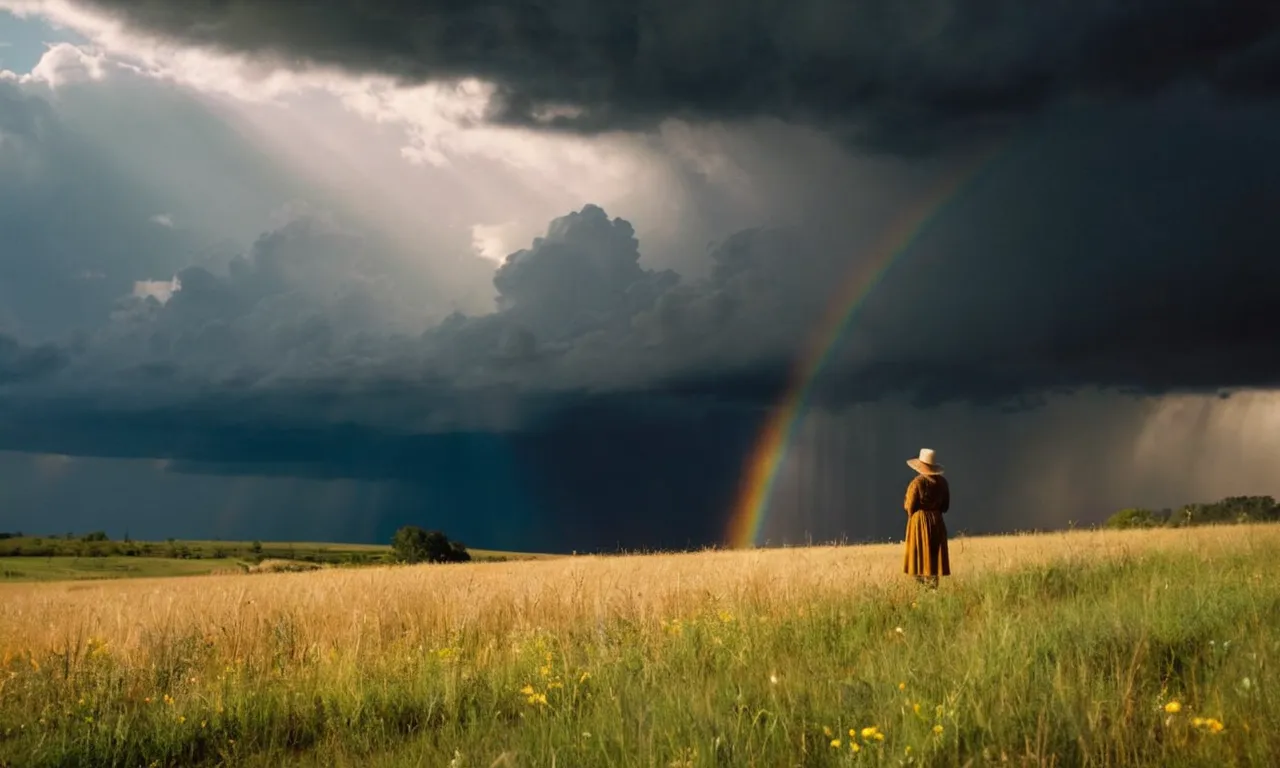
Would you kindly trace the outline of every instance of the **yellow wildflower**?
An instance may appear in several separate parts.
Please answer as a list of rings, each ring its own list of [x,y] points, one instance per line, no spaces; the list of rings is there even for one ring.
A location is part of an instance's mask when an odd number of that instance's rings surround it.
[[[823,725],[823,729],[824,735],[830,738],[834,736],[832,729],[828,726]]]
[[[179,715],[177,719],[178,723],[181,724],[185,723],[186,718],[184,717],[186,716]]]
[[[527,684],[520,689],[520,693],[527,696],[534,694],[534,690],[532,686]]]
[[[938,724],[933,726],[932,730],[935,735],[941,735],[944,731],[943,725]]]
[[[854,741],[850,741],[850,747],[852,752],[856,753],[860,751],[861,747]]]
[[[586,671],[583,671],[579,679],[579,684],[585,683],[590,677],[590,673]]]
[[[1221,733],[1225,728],[1222,722],[1215,718],[1203,718],[1197,717],[1192,719],[1192,725],[1197,728],[1202,729],[1214,734]]]
[[[915,714],[919,715],[921,711],[921,706],[918,702],[913,705],[913,710]]]
[[[1175,714],[1181,711],[1182,706],[1178,700],[1170,700],[1164,707],[1164,711],[1171,714]]]
[[[905,682],[901,682],[898,684],[898,688],[901,692],[905,690],[906,686]]]
[[[837,738],[830,741],[830,746],[837,749],[842,746],[841,740]]]

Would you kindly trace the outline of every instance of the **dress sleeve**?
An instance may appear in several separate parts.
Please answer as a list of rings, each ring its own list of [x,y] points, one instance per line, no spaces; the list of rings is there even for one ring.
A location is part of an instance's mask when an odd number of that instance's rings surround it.
[[[904,501],[904,510],[909,516],[918,507],[919,495],[919,478],[917,477],[909,483]]]
[[[942,481],[940,491],[940,510],[943,514],[949,511],[950,501],[950,497],[949,482],[944,478],[940,478]]]

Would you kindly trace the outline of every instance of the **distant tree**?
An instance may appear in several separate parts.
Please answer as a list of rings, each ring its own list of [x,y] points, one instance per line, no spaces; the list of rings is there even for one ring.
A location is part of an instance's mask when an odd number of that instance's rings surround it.
[[[251,545],[251,551],[255,554],[261,554],[263,548],[261,541],[255,539]]]
[[[451,542],[443,532],[436,530],[429,531],[417,526],[405,526],[397,530],[392,540],[392,548],[397,561],[408,563],[431,562],[436,563],[468,561],[472,558],[460,542]]]
[[[1163,523],[1152,510],[1142,508],[1125,508],[1111,515],[1105,523],[1106,527],[1115,529],[1159,527]]]
[[[102,531],[96,531],[86,534],[82,539],[83,542],[103,542],[110,541],[106,533]]]
[[[1272,496],[1233,496],[1211,503],[1193,503],[1185,505],[1176,510],[1164,509],[1157,511],[1135,508],[1121,510],[1112,515],[1104,524],[1110,528],[1129,528],[1162,526],[1175,527],[1189,527],[1214,524],[1241,524],[1255,522],[1280,521],[1280,507]]]
[[[1213,511],[1212,516],[1215,521],[1243,522],[1274,521],[1280,518],[1280,509],[1272,496],[1237,496],[1225,498],[1213,505]]]

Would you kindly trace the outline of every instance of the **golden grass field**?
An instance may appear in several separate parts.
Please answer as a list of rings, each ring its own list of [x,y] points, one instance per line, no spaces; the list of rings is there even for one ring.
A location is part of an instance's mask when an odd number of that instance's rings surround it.
[[[1279,525],[1243,525],[1142,531],[1093,531],[957,539],[950,542],[954,573],[936,593],[923,592],[902,573],[900,545],[824,547],[324,570],[314,572],[0,585],[0,765],[492,765],[822,765],[864,760],[880,764],[979,765],[1004,759],[1020,764],[1171,765],[1251,765],[1280,756],[1275,665],[1280,663]]]
[[[265,636],[254,631],[278,617],[295,617],[300,642],[324,651],[381,653],[387,643],[440,639],[452,632],[471,631],[497,637],[535,627],[564,631],[606,619],[654,622],[699,610],[710,602],[730,608],[746,603],[781,612],[805,601],[846,596],[868,586],[892,584],[905,594],[915,587],[901,576],[901,545],[789,548],[626,556],[577,556],[532,562],[373,567],[301,574],[221,575],[187,579],[139,579],[107,584],[62,582],[0,587],[7,630],[2,651],[56,652],[77,639],[98,638],[123,660],[144,664],[148,637],[158,629],[177,636],[188,632],[231,638],[238,649]],[[1192,552],[1209,558],[1259,547],[1280,549],[1280,525],[1139,531],[1089,531],[960,539],[950,542],[957,584],[998,571],[1069,558],[1094,560],[1159,551]]]

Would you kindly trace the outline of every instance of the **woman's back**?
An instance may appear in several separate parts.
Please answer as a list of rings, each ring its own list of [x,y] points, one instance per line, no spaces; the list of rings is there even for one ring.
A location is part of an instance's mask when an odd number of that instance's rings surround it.
[[[917,475],[909,484],[904,505],[905,511],[909,513],[921,510],[945,513],[949,508],[950,497],[948,480],[941,475]]]

